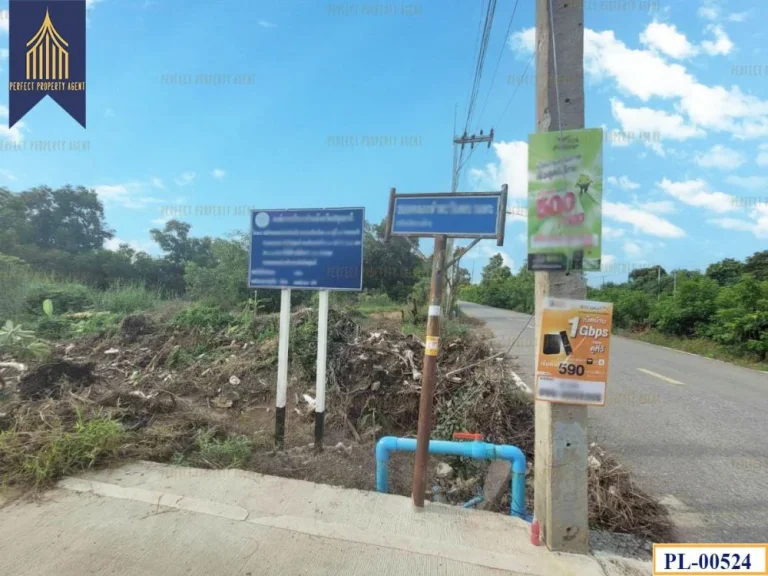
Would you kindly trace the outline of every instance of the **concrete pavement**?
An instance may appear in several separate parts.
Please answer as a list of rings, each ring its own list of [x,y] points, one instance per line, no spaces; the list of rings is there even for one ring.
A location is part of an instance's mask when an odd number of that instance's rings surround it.
[[[616,560],[555,553],[529,543],[529,527],[525,522],[503,515],[430,503],[422,513],[413,512],[409,498],[340,488],[234,470],[208,471],[141,462],[63,480],[57,489],[45,494],[39,502],[17,502],[5,506],[0,515],[0,574],[78,576],[110,574],[130,576],[176,576],[336,574],[365,575],[434,574],[568,576],[603,576],[607,574],[650,574],[650,570],[628,571],[613,568]]]
[[[670,509],[682,541],[747,543],[768,542],[768,374],[623,338],[613,337],[606,407],[589,409],[590,435],[628,467],[641,487],[663,499]],[[533,388],[535,324],[529,315],[461,302],[463,312],[485,321],[495,335],[495,348],[505,351],[516,337],[521,337],[509,353],[519,366],[519,377]]]

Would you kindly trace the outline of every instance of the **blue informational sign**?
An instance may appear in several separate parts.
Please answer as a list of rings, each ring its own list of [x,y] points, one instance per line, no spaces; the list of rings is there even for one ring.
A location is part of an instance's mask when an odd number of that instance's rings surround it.
[[[284,288],[318,290],[362,290],[364,208],[321,209],[253,210],[251,214],[251,248],[249,268],[249,287],[255,289],[280,289]]]
[[[478,194],[443,194],[395,195],[394,202],[391,233],[395,235],[429,236],[436,235],[444,235],[454,237],[479,238],[496,238],[499,228],[503,223],[502,193]]]

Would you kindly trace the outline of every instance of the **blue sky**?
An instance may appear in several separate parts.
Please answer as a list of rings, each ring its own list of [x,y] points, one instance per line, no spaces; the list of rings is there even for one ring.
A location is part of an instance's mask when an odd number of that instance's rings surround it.
[[[148,234],[177,208],[196,234],[222,235],[248,226],[241,207],[365,206],[368,220],[379,221],[385,214],[389,187],[405,192],[450,191],[454,113],[463,129],[483,9],[480,0],[428,0],[402,3],[227,0],[223,3],[182,0],[88,0],[87,129],[83,129],[47,98],[12,129],[7,128],[7,94],[0,96],[0,185],[16,191],[39,185],[83,185],[95,188],[105,202],[107,218],[120,240],[157,254]],[[653,134],[650,139],[607,136],[605,145],[604,272],[590,274],[591,282],[624,279],[628,270],[647,264],[701,269],[723,257],[743,258],[768,245],[768,57],[764,24],[768,19],[768,3],[757,0],[727,2],[682,0],[585,0],[586,125],[612,131]],[[535,14],[530,0],[520,0],[509,37],[505,37],[514,1],[499,2],[471,131],[495,129],[496,145],[474,151],[459,185],[462,190],[494,189],[505,181],[520,207],[527,187],[527,136],[535,128],[534,65],[530,62]],[[511,216],[502,254],[516,269],[525,261],[524,218]],[[463,263],[478,277],[488,258],[498,250],[493,242],[482,242]],[[7,48],[7,11],[0,16],[0,48]],[[0,79],[7,82],[7,53],[0,52]],[[62,142],[65,150],[41,150],[40,142]],[[87,150],[67,151],[70,142],[87,141]],[[490,81],[500,53],[502,58],[492,86]],[[203,215],[201,206],[224,207]]]

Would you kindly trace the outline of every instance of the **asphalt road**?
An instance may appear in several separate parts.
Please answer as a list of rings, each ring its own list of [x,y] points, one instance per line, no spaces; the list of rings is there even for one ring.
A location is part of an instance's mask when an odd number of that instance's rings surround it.
[[[624,338],[612,337],[610,370],[606,406],[589,409],[589,438],[597,441],[627,466],[640,486],[663,500],[671,510],[681,541],[694,542],[741,543],[768,542],[768,374]],[[495,336],[495,348],[505,351],[516,337],[520,338],[508,355],[518,363],[520,379],[533,388],[535,322],[529,315],[462,302],[461,309],[469,315],[484,320]]]

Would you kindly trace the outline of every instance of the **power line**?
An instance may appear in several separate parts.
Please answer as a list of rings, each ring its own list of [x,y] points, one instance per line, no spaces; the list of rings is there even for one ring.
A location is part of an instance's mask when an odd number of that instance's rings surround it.
[[[508,26],[503,38],[501,49],[499,53],[494,71],[488,92],[480,114],[480,120],[482,120],[494,83],[502,57],[504,53],[514,19],[519,0],[516,0],[511,17],[510,18]]]
[[[496,0],[489,0],[487,8],[484,27],[476,64],[474,77],[467,114],[464,131],[465,133],[469,130],[479,90],[480,81],[481,79],[491,30],[496,6]]]
[[[534,51],[528,61],[521,77],[521,81],[517,85],[506,105],[499,119],[494,126],[499,126],[511,104],[521,84],[522,84],[526,74],[535,55],[535,51]]]

